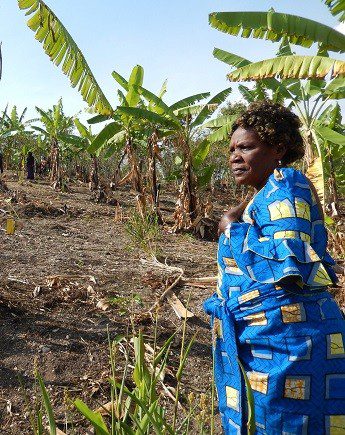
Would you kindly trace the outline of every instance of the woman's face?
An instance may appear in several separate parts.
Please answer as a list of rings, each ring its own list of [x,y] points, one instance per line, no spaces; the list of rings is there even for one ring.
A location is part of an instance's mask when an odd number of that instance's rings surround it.
[[[279,161],[285,153],[285,149],[273,147],[269,146],[262,142],[255,131],[251,129],[245,129],[239,126],[232,135],[230,143],[230,165],[237,185],[248,185],[260,189],[264,186],[268,178],[277,166]]]

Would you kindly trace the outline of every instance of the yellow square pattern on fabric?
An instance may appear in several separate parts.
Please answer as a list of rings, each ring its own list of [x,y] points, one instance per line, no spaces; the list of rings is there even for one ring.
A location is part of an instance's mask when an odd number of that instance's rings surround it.
[[[309,234],[302,232],[300,232],[300,237],[302,241],[309,243],[311,243],[311,238]]]
[[[303,305],[302,303],[299,303],[295,304],[291,304],[283,306],[281,306],[282,319],[283,323],[288,323],[301,322],[305,320],[303,315],[301,314],[304,314]]]
[[[335,333],[329,335],[330,355],[342,355],[345,353],[344,348],[343,338],[341,333]]]
[[[321,262],[318,266],[318,270],[313,279],[316,284],[324,285],[328,285],[332,283],[332,281],[329,276],[325,268]]]
[[[238,300],[240,304],[241,303],[247,302],[251,300],[260,296],[260,294],[259,290],[254,290],[252,291],[247,293],[240,296],[239,296]]]
[[[269,212],[270,214],[270,218],[272,221],[284,218],[294,217],[296,216],[294,208],[292,204],[288,199],[285,199],[281,201],[276,201],[268,205]]]
[[[267,325],[267,320],[266,316],[265,311],[262,311],[257,313],[249,315],[245,317],[244,316],[244,320],[248,321],[248,326],[256,326]]]
[[[329,416],[329,420],[330,428],[329,426],[330,431],[330,435],[344,435],[345,431],[345,415],[331,415]]]
[[[290,239],[297,239],[299,238],[299,234],[298,231],[276,231],[278,232],[274,233],[274,239],[285,239],[283,238]]]
[[[218,338],[223,338],[222,323],[223,322],[219,319],[215,317],[214,320],[213,325],[213,329],[214,335]]]
[[[253,371],[247,373],[248,379],[253,390],[260,392],[264,394],[267,394],[268,386],[268,374],[266,373],[262,373]]]
[[[321,260],[317,254],[314,250],[311,245],[307,244],[305,246],[305,253],[307,258],[311,258],[309,259],[313,262],[321,261]]]
[[[236,261],[232,258],[223,257],[223,260],[226,266],[231,267],[237,267],[237,265]]]
[[[311,220],[310,211],[310,207],[308,203],[304,200],[301,198],[295,198],[295,205],[296,213],[297,217],[305,219],[310,221]]]
[[[237,411],[239,411],[239,391],[236,389],[232,387],[228,386],[226,386],[226,395],[227,407],[231,408]]]
[[[228,265],[225,269],[225,273],[227,274],[234,275],[243,275],[243,272],[237,267],[228,267]]]
[[[306,380],[304,379],[292,378],[286,378],[285,382],[284,395],[285,398],[289,398],[303,400],[308,398],[309,393],[307,392],[306,385]]]

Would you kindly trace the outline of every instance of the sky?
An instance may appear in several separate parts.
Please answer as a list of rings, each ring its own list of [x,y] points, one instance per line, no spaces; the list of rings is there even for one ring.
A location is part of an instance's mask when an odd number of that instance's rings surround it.
[[[168,78],[168,91],[164,99],[169,104],[181,98],[201,92],[209,91],[213,95],[231,84],[225,79],[230,67],[212,57],[213,48],[217,47],[235,53],[252,60],[275,57],[278,45],[269,41],[245,39],[224,34],[210,27],[208,23],[208,14],[215,11],[268,10],[271,6],[277,11],[303,16],[336,28],[338,23],[321,0],[264,0],[258,1],[248,0],[99,0],[45,0],[48,5],[63,23],[82,51],[98,82],[113,107],[117,105],[116,94],[118,86],[110,74],[114,69],[128,79],[131,69],[137,64],[142,65],[145,72],[144,87],[156,93],[164,80]],[[48,110],[62,96],[66,115],[75,115],[87,107],[76,89],[72,89],[66,76],[51,62],[32,32],[26,25],[27,17],[18,7],[16,0],[0,0],[0,38],[2,42],[3,76],[0,82],[0,112],[7,105],[17,105],[19,111],[28,108],[26,120],[36,116],[35,105]],[[233,99],[241,99],[234,84]],[[301,54],[308,53],[296,46],[295,51]],[[83,113],[81,119],[91,116]],[[338,53],[333,57],[342,58]]]

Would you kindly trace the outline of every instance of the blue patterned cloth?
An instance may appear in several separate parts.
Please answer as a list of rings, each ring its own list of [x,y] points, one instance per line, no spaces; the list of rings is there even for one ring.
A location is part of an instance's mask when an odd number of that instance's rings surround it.
[[[246,393],[237,358],[242,362],[254,394],[256,433],[271,435],[294,435],[345,434],[345,322],[341,312],[326,287],[335,282],[336,278],[332,268],[334,262],[326,251],[327,235],[319,209],[306,178],[302,173],[290,168],[283,168],[274,171],[263,188],[257,193],[244,212],[241,222],[231,223],[220,237],[218,249],[218,262],[219,274],[217,292],[204,303],[204,308],[211,318],[215,367],[215,379],[218,396],[218,402],[225,434],[246,434],[248,415]]]

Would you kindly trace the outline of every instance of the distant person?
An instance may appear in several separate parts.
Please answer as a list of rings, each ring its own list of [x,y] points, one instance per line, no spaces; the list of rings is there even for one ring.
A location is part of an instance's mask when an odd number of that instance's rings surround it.
[[[4,172],[3,165],[3,155],[1,151],[0,154],[0,173],[2,174]]]
[[[29,151],[26,162],[27,172],[27,179],[30,180],[34,180],[35,166],[35,159],[31,151],[30,153]]]

